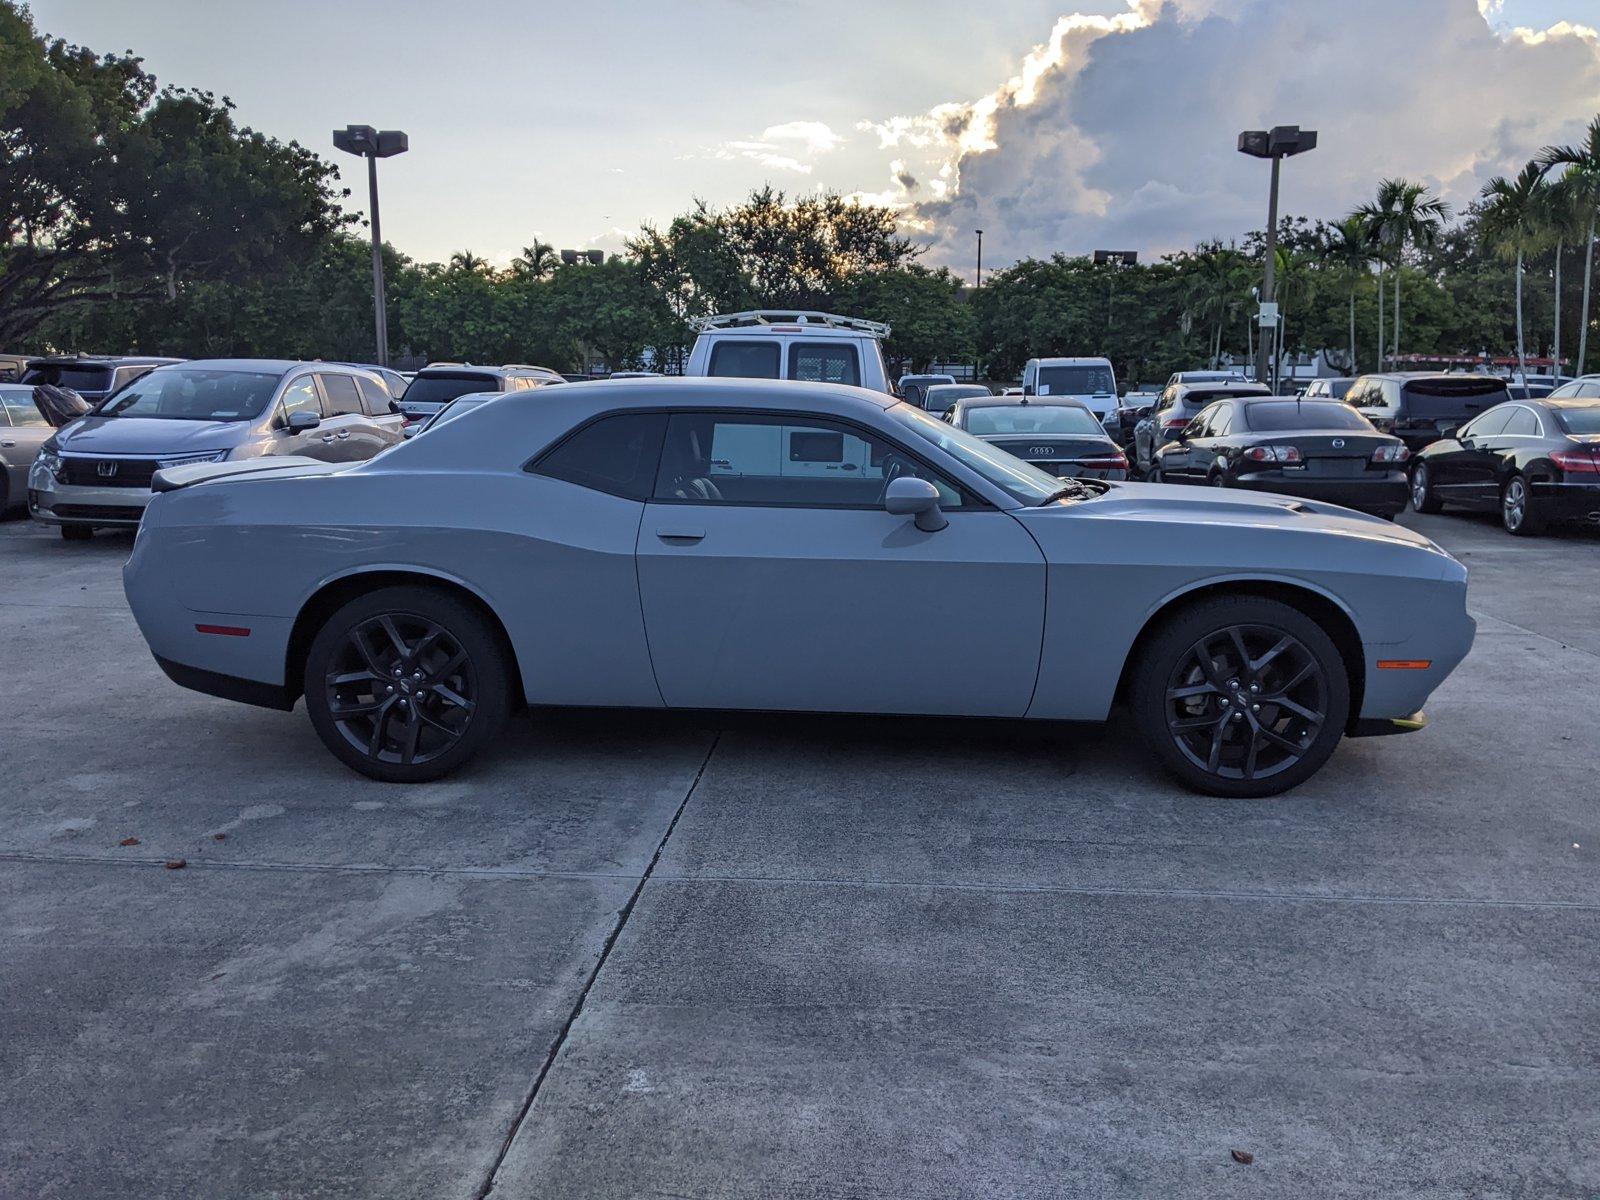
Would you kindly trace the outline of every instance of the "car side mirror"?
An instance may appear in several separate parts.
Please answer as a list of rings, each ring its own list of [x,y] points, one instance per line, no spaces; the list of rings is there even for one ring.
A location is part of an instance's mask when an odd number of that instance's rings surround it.
[[[1460,424],[1448,424],[1443,426],[1439,427],[1439,433],[1442,438],[1459,438]]]
[[[940,509],[938,489],[931,482],[912,476],[902,476],[890,482],[885,492],[884,507],[889,514],[914,517],[917,528],[925,532],[934,532],[944,529],[949,522]]]
[[[404,411],[401,406],[398,400],[391,398],[389,402],[389,412],[393,415],[404,415]]]
[[[1022,391],[1022,394],[1026,396],[1036,395],[1035,386],[1031,384],[1024,384]]]
[[[1149,417],[1151,410],[1151,406],[1142,406],[1134,409],[1134,415],[1137,420],[1142,420]]]
[[[317,414],[304,411],[297,411],[288,414],[287,427],[290,433],[299,433],[319,427],[322,418]]]
[[[420,427],[419,424],[408,424],[402,428],[401,435],[403,439],[409,439],[414,437]]]

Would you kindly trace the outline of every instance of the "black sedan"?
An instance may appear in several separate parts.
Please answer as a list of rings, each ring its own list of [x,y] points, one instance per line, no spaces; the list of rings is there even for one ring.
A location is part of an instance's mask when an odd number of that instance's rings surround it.
[[[1400,438],[1379,432],[1365,417],[1340,401],[1240,397],[1220,400],[1198,413],[1175,439],[1158,450],[1150,477],[1153,481],[1194,483],[1283,493],[1338,504],[1392,519],[1407,506],[1408,481],[1404,465],[1409,453]]]
[[[1600,520],[1600,398],[1576,397],[1510,402],[1495,406],[1420,452],[1411,467],[1412,504],[1419,512],[1432,513],[1447,505],[1499,512],[1504,528],[1516,535],[1536,535],[1553,520]]]
[[[956,400],[943,419],[1054,476],[1126,480],[1129,465],[1121,448],[1105,430],[1098,418],[1081,402],[1062,398],[1015,396],[990,396]]]

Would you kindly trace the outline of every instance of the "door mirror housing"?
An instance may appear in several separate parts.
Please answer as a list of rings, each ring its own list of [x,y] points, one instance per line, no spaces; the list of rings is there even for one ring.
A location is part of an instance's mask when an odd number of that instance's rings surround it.
[[[1036,394],[1035,386],[1030,383],[1025,383],[1022,390],[1022,394],[1026,396],[1031,396]]]
[[[303,432],[317,428],[321,423],[321,417],[317,414],[304,411],[297,411],[289,414],[287,420],[287,428],[291,434]]]
[[[931,482],[912,476],[902,476],[890,482],[885,492],[884,507],[889,514],[914,517],[917,528],[925,532],[934,532],[944,529],[949,522],[940,509],[938,489]]]

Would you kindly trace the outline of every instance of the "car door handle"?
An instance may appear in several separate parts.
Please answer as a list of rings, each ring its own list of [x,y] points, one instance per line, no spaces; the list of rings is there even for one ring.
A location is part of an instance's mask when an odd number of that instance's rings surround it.
[[[6,440],[8,441],[0,441],[0,448],[14,448],[16,444],[14,441]]]
[[[705,530],[701,529],[682,527],[666,527],[657,529],[656,536],[663,541],[679,541],[696,542],[704,538]]]
[[[326,434],[321,437],[321,440],[325,443],[331,444],[335,439],[335,434]]]

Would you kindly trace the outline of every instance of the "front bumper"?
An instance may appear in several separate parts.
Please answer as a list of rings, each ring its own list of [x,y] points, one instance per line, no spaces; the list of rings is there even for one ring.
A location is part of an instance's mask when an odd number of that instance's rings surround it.
[[[1381,516],[1392,516],[1405,510],[1409,499],[1409,482],[1405,472],[1397,470],[1390,472],[1371,471],[1362,476],[1338,477],[1299,476],[1281,471],[1254,473],[1233,477],[1229,485],[1250,490],[1283,494],[1338,505]]]
[[[28,492],[28,511],[31,518],[50,524],[137,527],[153,494],[148,488],[94,487],[63,484],[41,471],[34,471]]]

